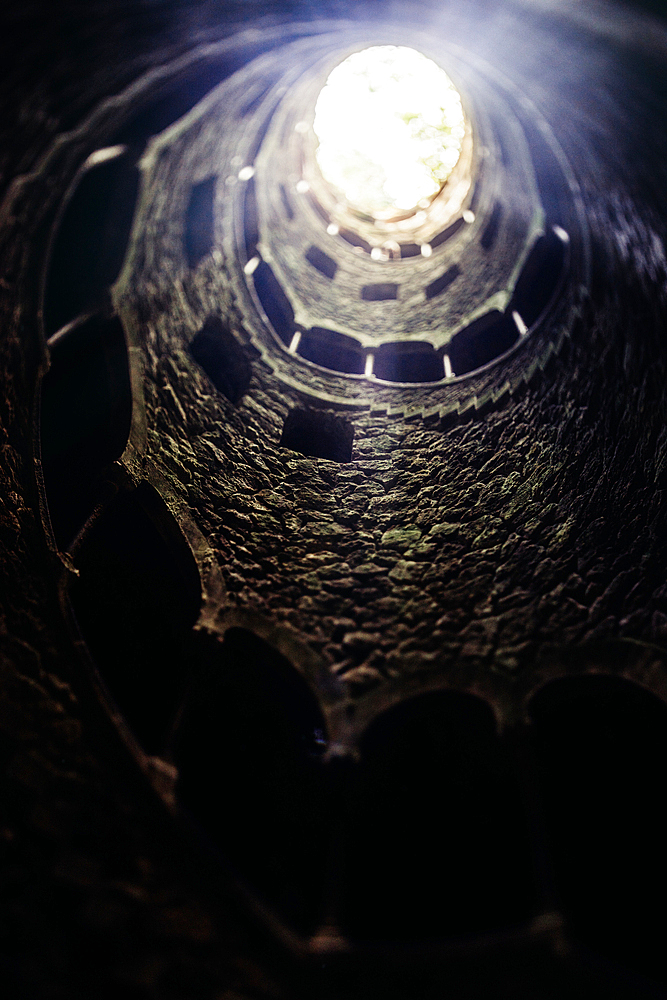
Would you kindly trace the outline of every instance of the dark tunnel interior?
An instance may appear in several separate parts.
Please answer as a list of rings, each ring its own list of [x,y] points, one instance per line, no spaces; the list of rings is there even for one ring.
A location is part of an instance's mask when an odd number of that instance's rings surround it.
[[[0,654],[0,982],[8,1000],[359,1000],[667,998],[665,803],[667,763],[667,149],[667,8],[659,0],[107,0],[30,1],[0,12]],[[414,48],[447,72],[464,110],[455,127],[433,83],[391,114],[424,143],[419,168],[438,180],[430,194],[380,209],[355,202],[356,170],[383,182],[409,155],[366,122],[385,158],[374,175],[353,124],[353,97],[336,112],[356,144],[345,184],[335,186],[318,158],[317,103],[333,67],[375,45],[389,58]],[[371,62],[356,74],[375,95],[382,75]],[[457,148],[446,176],[437,155]],[[394,95],[410,86],[392,67]]]

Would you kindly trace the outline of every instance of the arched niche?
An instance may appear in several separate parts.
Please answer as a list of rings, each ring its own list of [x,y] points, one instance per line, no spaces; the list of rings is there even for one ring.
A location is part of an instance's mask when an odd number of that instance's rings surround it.
[[[201,586],[196,562],[177,524],[153,486],[145,483],[129,494],[120,494],[91,526],[74,555],[79,575],[70,583],[69,594],[76,621],[104,683],[143,748],[150,754],[163,752],[191,665],[191,634],[201,605]]]
[[[173,756],[179,772],[178,798],[245,883],[286,922],[302,933],[312,933],[320,919],[331,824],[328,779],[322,762],[326,743],[325,722],[315,697],[305,680],[285,656],[249,629],[232,626],[221,640],[203,635],[197,672],[174,741]]]
[[[68,546],[93,510],[100,478],[108,466],[122,455],[129,437],[132,415],[132,396],[127,348],[122,324],[116,315],[97,313],[71,325],[60,332],[49,344],[50,366],[42,382],[40,413],[40,434],[41,456],[47,505],[56,541],[62,549]]]
[[[530,920],[537,906],[527,828],[520,794],[496,730],[496,720],[489,704],[474,695],[452,691],[438,691],[419,695],[384,712],[367,730],[360,745],[361,759],[358,784],[350,805],[343,927],[350,936],[363,939],[432,940],[436,938],[467,936],[515,927]]]
[[[66,202],[52,242],[45,281],[43,312],[47,338],[78,317],[99,309],[107,301],[109,288],[118,276],[124,259],[129,239],[139,187],[139,171],[125,146],[119,145],[96,151],[90,156],[79,172]]]
[[[574,939],[587,950],[664,982],[666,978],[664,901],[667,894],[667,824],[664,807],[664,775],[667,758],[667,705],[649,691],[622,677],[591,674],[555,679],[539,690],[530,701],[531,741],[538,764],[543,807],[553,859],[556,888]]]
[[[219,317],[210,316],[190,343],[189,348],[190,354],[215,387],[220,392],[235,405],[239,403],[249,387],[252,374],[251,364],[241,347],[230,330]]]

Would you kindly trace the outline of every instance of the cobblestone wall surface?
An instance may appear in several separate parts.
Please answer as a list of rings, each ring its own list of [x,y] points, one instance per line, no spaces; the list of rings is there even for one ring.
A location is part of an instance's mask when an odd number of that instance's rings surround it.
[[[659,642],[664,638],[664,508],[661,501],[666,443],[657,404],[660,348],[647,342],[645,321],[619,303],[592,306],[567,351],[521,395],[490,415],[441,429],[384,417],[356,417],[353,459],[348,466],[302,456],[278,447],[287,399],[257,366],[250,391],[237,409],[219,396],[185,358],[161,353],[155,368],[155,447],[163,473],[187,499],[216,551],[231,601],[256,607],[295,627],[356,688],[427,664],[443,669],[463,658],[509,674],[528,668],[542,645],[616,636]],[[622,395],[611,390],[634,371],[646,373]],[[615,345],[609,329],[623,315]],[[643,332],[634,340],[630,331],[637,322]]]

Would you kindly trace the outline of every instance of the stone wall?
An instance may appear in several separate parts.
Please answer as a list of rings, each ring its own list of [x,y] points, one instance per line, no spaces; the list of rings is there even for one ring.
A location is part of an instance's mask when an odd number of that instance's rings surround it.
[[[342,732],[342,705],[355,749],[369,721],[406,694],[442,687],[477,693],[492,703],[503,726],[524,716],[527,695],[550,677],[578,669],[625,674],[662,697],[667,643],[665,377],[665,139],[662,121],[666,86],[664,30],[606,6],[471,3],[427,7],[432,31],[451,29],[483,59],[501,61],[514,83],[539,105],[574,168],[591,237],[592,281],[566,339],[546,364],[481,409],[410,415],[410,390],[392,408],[339,408],[286,384],[252,343],[229,261],[222,253],[171,283],[135,283],[120,306],[132,346],[133,423],[129,450],[106,479],[105,504],[147,482],[164,499],[164,537],[183,533],[201,577],[205,616],[184,655],[199,663],[201,635],[221,636],[228,624],[250,624],[301,669]],[[38,311],[42,262],[58,206],[87,149],[86,135],[55,141],[147,70],[258,21],[273,26],[322,16],[313,4],[136,4],[67,5],[56,14],[37,4],[4,14],[7,75],[0,91],[3,183],[0,369],[5,390],[1,406],[0,531],[3,614],[2,965],[10,995],[71,999],[93,996],[239,998],[293,996],[343,997],[381,979],[382,970],[364,958],[342,970],[272,936],[273,931],[174,801],[174,760],[150,746],[109,709],[114,682],[76,640],[67,593],[86,584],[85,539],[68,554],[54,546],[40,482],[36,401],[47,364]],[[479,972],[460,954],[444,970],[431,954],[416,984],[420,996],[438,995],[444,975],[460,997],[487,995],[489,981],[504,995],[555,997],[587,990],[585,969],[553,974],[549,959],[519,960],[502,986],[492,961]],[[310,457],[281,445],[285,418],[295,408],[346,420],[354,432],[350,463]],[[230,331],[249,379],[234,402],[215,387],[187,346],[210,313]],[[377,4],[328,4],[330,18],[377,18]],[[389,13],[416,23],[425,15],[397,3]],[[382,987],[398,994],[408,986],[398,977]]]

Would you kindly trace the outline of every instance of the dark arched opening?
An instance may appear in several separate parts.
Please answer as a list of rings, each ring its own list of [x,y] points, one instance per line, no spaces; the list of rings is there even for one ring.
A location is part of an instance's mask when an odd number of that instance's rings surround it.
[[[324,870],[328,854],[330,821],[326,777],[322,762],[325,740],[324,720],[315,698],[303,678],[276,649],[247,629],[231,628],[222,642],[213,639],[204,651],[198,678],[193,686],[176,736],[174,755],[179,771],[178,793],[183,804],[204,827],[212,841],[251,888],[255,890],[301,932],[312,932],[321,916]]]
[[[50,367],[42,383],[40,422],[42,464],[46,497],[54,533],[60,548],[67,548],[92,511],[100,478],[107,467],[123,453],[129,436],[132,413],[132,398],[127,349],[122,325],[118,317],[99,314],[73,325],[54,338],[50,346]]]
[[[664,780],[667,757],[667,706],[649,692],[622,678],[592,675],[555,680],[537,693],[530,705],[533,745],[538,760],[545,814],[549,828],[557,886],[573,935],[583,945],[613,961],[618,961],[665,981],[665,936],[667,929],[663,903],[667,894],[667,823],[664,806]]]
[[[520,796],[496,733],[495,717],[488,704],[473,696],[454,691],[424,694],[387,711],[368,730],[362,742],[360,776],[350,813],[346,879],[347,887],[343,926],[353,938],[426,940],[441,936],[471,935],[514,926],[531,917],[536,905],[527,832]]]
[[[75,558],[79,573],[70,586],[70,596],[78,625],[108,689],[143,746],[150,753],[162,752],[179,702],[190,663],[189,645],[192,628],[200,611],[201,595],[199,575],[194,559],[169,511],[152,487],[144,484],[132,494],[118,497],[91,528]]]

